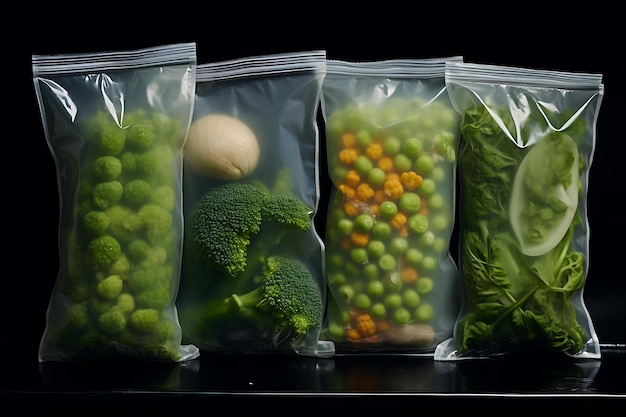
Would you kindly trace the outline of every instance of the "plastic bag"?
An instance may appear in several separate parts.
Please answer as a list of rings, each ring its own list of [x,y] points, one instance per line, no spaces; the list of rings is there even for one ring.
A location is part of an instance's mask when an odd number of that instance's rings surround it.
[[[603,94],[601,75],[572,73],[465,63],[450,63],[446,68],[446,81],[452,102],[460,114],[462,139],[459,160],[459,263],[462,294],[462,309],[456,323],[453,337],[437,346],[435,360],[449,360],[492,357],[505,354],[539,352],[560,353],[579,358],[600,358],[598,339],[583,300],[583,289],[588,272],[589,232],[586,203],[588,178],[596,137],[596,122]]]
[[[437,344],[450,336],[458,308],[457,292],[455,288],[457,269],[449,250],[454,223],[456,160],[459,136],[458,115],[451,106],[444,81],[445,60],[461,60],[461,58],[461,57],[352,63],[329,60],[322,95],[322,106],[326,129],[328,167],[334,193],[329,202],[326,230],[326,262],[329,290],[329,304],[324,336],[335,342],[337,353],[366,352],[432,354]]]
[[[181,345],[182,334],[175,304],[180,276],[183,225],[182,208],[182,150],[191,119],[195,84],[196,49],[194,43],[184,43],[131,51],[39,56],[32,56],[33,76],[46,139],[56,164],[60,205],[59,233],[60,267],[48,308],[46,326],[39,348],[39,361],[68,361],[120,357],[165,361],[182,361],[195,358],[200,351],[193,345]]]
[[[202,351],[225,353],[288,353],[323,357],[334,355],[334,344],[318,339],[325,308],[325,284],[323,270],[323,245],[314,224],[319,202],[319,129],[316,121],[321,86],[325,73],[325,51],[310,51],[251,57],[198,65],[194,117],[185,151],[185,245],[179,307],[184,339],[198,346]]]

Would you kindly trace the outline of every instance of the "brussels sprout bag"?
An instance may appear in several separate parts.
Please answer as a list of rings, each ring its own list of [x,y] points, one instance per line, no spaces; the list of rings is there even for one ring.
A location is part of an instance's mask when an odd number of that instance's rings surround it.
[[[60,205],[59,234],[60,268],[47,311],[46,328],[40,343],[39,361],[70,361],[120,357],[176,362],[195,358],[200,351],[193,345],[181,345],[182,336],[175,304],[180,276],[183,225],[182,208],[182,150],[192,115],[196,58],[194,43],[154,47],[143,50],[32,57],[34,82],[47,141],[56,165]]]

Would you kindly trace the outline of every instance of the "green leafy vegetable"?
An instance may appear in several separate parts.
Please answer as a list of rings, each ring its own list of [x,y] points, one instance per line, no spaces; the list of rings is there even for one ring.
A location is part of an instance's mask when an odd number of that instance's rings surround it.
[[[461,129],[464,139],[460,153],[462,226],[460,232],[460,263],[467,303],[457,328],[460,355],[485,355],[531,349],[544,349],[575,354],[583,349],[587,336],[577,321],[572,298],[583,286],[585,274],[585,256],[574,249],[572,241],[575,228],[582,222],[577,207],[579,188],[578,180],[580,163],[575,142],[567,133],[553,133],[545,135],[526,152],[516,145],[485,108],[477,107],[465,111]]]
[[[525,254],[535,256],[545,253],[555,247],[565,234],[577,209],[578,203],[578,151],[575,143],[567,134],[557,132],[548,135],[541,141],[533,146],[522,161],[515,177],[510,208],[511,223]]]

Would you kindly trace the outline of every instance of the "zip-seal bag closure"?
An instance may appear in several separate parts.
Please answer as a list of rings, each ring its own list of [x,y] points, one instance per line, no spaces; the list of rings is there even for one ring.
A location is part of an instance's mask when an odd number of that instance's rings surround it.
[[[187,225],[179,309],[185,339],[207,352],[244,354],[251,353],[272,353],[327,357],[334,355],[334,344],[319,338],[325,307],[326,291],[323,260],[324,244],[313,226],[320,199],[319,172],[319,133],[316,119],[320,92],[326,66],[326,51],[307,51],[241,58],[229,61],[202,64],[198,66],[194,117],[185,151],[185,201]]]
[[[488,358],[509,354],[564,354],[574,358],[599,359],[601,355],[597,336],[583,299],[583,290],[589,267],[589,225],[587,215],[587,197],[588,177],[596,141],[596,123],[604,91],[601,75],[466,63],[449,63],[446,67],[446,83],[454,106],[461,116],[461,146],[459,160],[459,260],[462,309],[456,321],[454,335],[436,348],[435,360],[450,360]]]
[[[192,345],[181,345],[182,335],[175,304],[182,260],[182,152],[192,115],[195,86],[196,43],[182,43],[129,51],[52,55],[32,55],[33,78],[46,139],[56,166],[60,206],[58,235],[60,266],[47,311],[46,327],[39,346],[39,362],[92,360],[118,358],[179,362],[194,359],[199,355],[199,349]]]
[[[456,159],[458,142],[458,115],[451,106],[444,81],[446,61],[463,61],[461,56],[443,58],[405,59],[365,62],[328,61],[322,96],[329,172],[333,191],[329,204],[326,226],[326,264],[329,293],[328,311],[323,335],[335,343],[337,354],[371,353],[432,355],[436,344],[450,336],[458,307],[455,286],[457,270],[449,249],[454,220]]]

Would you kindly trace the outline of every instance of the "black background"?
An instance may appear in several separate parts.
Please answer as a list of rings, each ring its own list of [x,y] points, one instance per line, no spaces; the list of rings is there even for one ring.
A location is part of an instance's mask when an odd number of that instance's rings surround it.
[[[531,9],[525,5],[508,5],[506,11],[476,4],[462,7],[448,4],[426,8],[388,3],[352,6],[339,14],[337,4],[303,3],[288,8],[263,4],[255,8],[242,4],[218,5],[177,2],[169,4],[155,3],[142,7],[123,4],[86,3],[80,6],[19,6],[17,15],[5,15],[3,30],[5,48],[2,61],[2,85],[5,128],[2,133],[4,157],[4,266],[2,293],[0,342],[25,346],[37,345],[45,326],[45,313],[58,269],[57,227],[58,209],[55,166],[45,139],[32,80],[31,55],[127,50],[181,42],[197,42],[198,63],[275,53],[324,49],[330,59],[361,61],[404,58],[463,56],[464,61],[565,71],[602,73],[605,92],[598,119],[596,150],[591,168],[588,193],[588,209],[591,232],[589,270],[584,296],[601,344],[626,343],[626,282],[624,247],[626,228],[624,204],[624,168],[626,164],[626,147],[622,125],[624,121],[625,75],[618,27],[612,24],[620,14],[595,1],[572,11],[571,5]],[[328,196],[327,174],[323,165],[320,174],[323,206]]]

